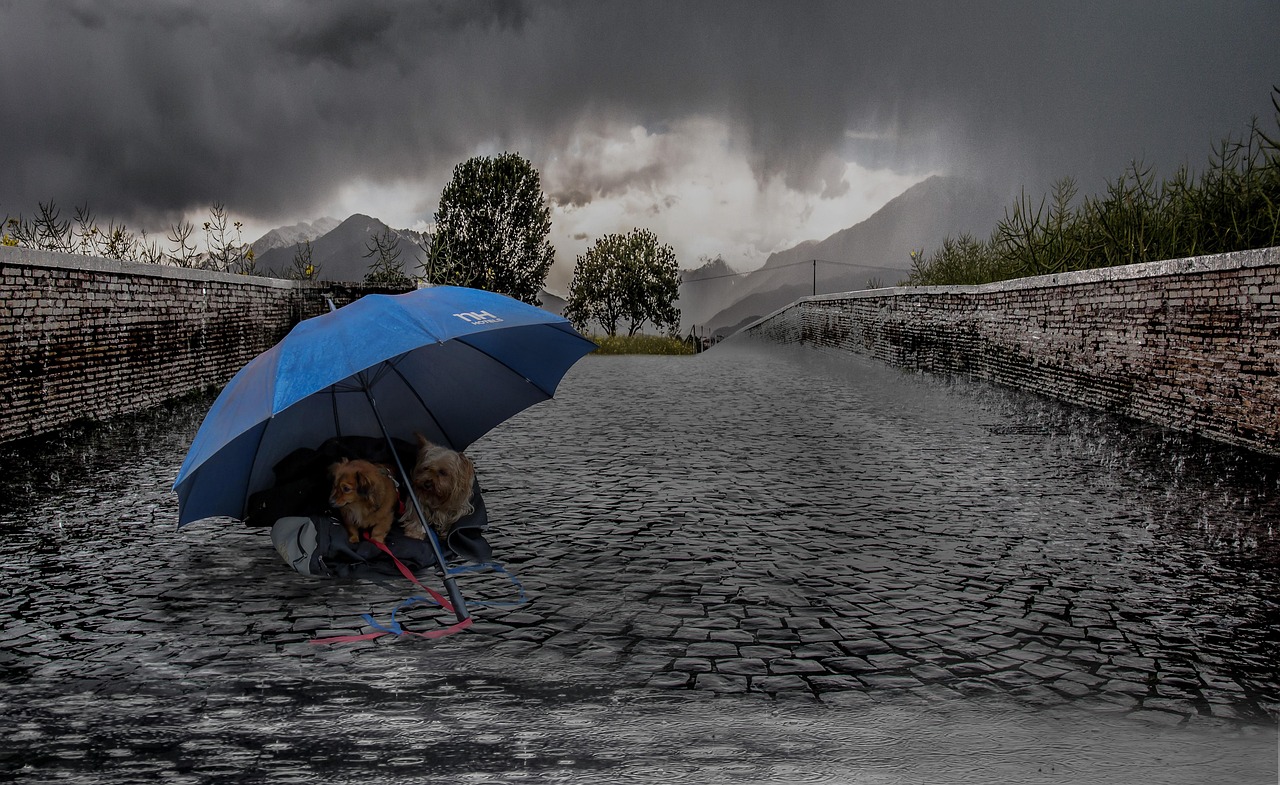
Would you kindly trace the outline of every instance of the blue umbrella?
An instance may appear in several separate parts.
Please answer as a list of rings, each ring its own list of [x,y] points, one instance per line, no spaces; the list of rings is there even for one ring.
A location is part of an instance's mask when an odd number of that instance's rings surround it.
[[[179,497],[179,526],[213,516],[244,518],[250,495],[274,484],[273,466],[295,449],[315,446],[334,436],[383,436],[412,442],[415,432],[460,451],[517,412],[552,397],[562,377],[575,362],[596,348],[561,317],[497,293],[457,287],[430,287],[399,295],[370,295],[340,309],[298,323],[283,340],[245,365],[222,390],[198,430],[173,486]],[[451,596],[456,594],[434,533],[426,527]]]

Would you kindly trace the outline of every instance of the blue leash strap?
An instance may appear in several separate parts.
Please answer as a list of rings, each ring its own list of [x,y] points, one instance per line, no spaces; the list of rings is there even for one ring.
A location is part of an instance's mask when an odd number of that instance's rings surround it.
[[[523,586],[517,578],[499,563],[495,562],[482,562],[474,564],[467,564],[455,566],[448,569],[449,575],[456,575],[489,571],[505,576],[518,591],[518,599],[514,601],[471,601],[467,604],[472,606],[489,607],[517,607],[527,602],[527,597]]]
[[[439,606],[439,603],[427,597],[413,596],[403,601],[392,610],[390,622],[390,626],[384,626],[374,619],[371,614],[363,614],[362,617],[368,625],[378,631],[397,635],[401,635],[404,631],[396,616],[404,609],[417,603],[427,603]]]
[[[520,581],[500,564],[496,562],[484,562],[480,563],[459,565],[449,568],[448,573],[452,575],[459,575],[489,571],[505,576],[518,591],[518,599],[511,601],[468,601],[470,606],[504,608],[517,607],[527,602],[525,591]],[[370,614],[363,614],[362,617],[367,625],[378,631],[400,636],[404,631],[397,617],[400,612],[413,605],[420,603],[439,605],[437,601],[427,597],[413,596],[403,601],[392,610],[389,625],[384,626]]]
[[[394,634],[398,637],[413,636],[428,639],[436,639],[450,635],[468,628],[473,624],[473,617],[469,616],[449,626],[422,633],[404,630],[395,617],[401,609],[417,602],[431,602],[451,612],[455,609],[444,596],[421,583],[417,578],[395,555],[385,544],[374,540],[366,532],[366,538],[372,542],[392,560],[403,576],[413,584],[427,593],[433,599],[429,600],[414,596],[403,602],[392,612],[391,627],[383,626],[366,613],[363,618],[376,628],[374,632],[312,639],[312,644],[329,644],[372,640],[387,634]]]
[[[523,586],[517,578],[500,564],[495,561],[455,566],[448,569],[450,576],[489,571],[505,576],[517,589],[518,599],[514,601],[470,601],[468,605],[478,607],[517,607],[527,602],[527,598]],[[368,626],[381,633],[400,635],[406,632],[397,618],[400,612],[413,605],[423,603],[439,605],[438,601],[431,598],[419,596],[412,596],[403,601],[392,610],[389,625],[383,625],[370,614],[363,614],[362,617]]]

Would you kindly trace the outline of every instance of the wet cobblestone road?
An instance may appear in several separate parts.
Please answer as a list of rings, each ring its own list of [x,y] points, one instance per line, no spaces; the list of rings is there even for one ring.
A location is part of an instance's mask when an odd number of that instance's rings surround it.
[[[312,637],[364,630],[361,613],[385,613],[409,592],[404,585],[306,579],[287,570],[263,532],[208,520],[175,532],[176,500],[168,488],[208,400],[178,405],[153,418],[126,420],[0,454],[5,472],[0,551],[1,780],[123,782],[159,777],[176,782],[514,781],[723,782],[1202,781],[1275,782],[1280,678],[1280,468],[1270,460],[987,385],[904,373],[860,358],[727,345],[697,358],[586,358],[566,379],[557,400],[521,414],[473,447],[493,525],[494,552],[522,579],[531,601],[516,610],[478,607],[472,631],[436,642],[393,641],[316,647]],[[495,578],[465,577],[462,588],[472,599],[510,599],[510,587]],[[413,611],[408,626],[424,631],[439,615]]]

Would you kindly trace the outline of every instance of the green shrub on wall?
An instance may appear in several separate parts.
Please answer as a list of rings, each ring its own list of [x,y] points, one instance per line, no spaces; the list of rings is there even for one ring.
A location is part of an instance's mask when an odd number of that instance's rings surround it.
[[[1280,133],[1263,131],[1255,119],[1242,139],[1226,138],[1215,148],[1205,171],[1197,177],[1184,165],[1169,179],[1158,182],[1151,167],[1135,161],[1099,195],[1086,198],[1076,207],[1077,183],[1067,177],[1055,184],[1050,195],[1035,204],[1024,192],[985,241],[968,234],[946,239],[933,254],[913,250],[909,285],[981,284],[1004,279],[1271,247],[1280,244]],[[1280,87],[1271,96],[1280,130]]]

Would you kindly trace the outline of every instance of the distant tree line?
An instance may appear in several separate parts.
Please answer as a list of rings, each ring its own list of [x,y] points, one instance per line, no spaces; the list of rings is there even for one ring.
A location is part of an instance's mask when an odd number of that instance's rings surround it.
[[[1087,197],[1076,206],[1077,184],[1069,177],[1056,182],[1049,197],[1035,204],[1023,193],[985,241],[966,233],[947,240],[932,254],[911,251],[912,267],[908,285],[980,284],[1004,279],[1276,246],[1280,240],[1280,133],[1263,131],[1255,117],[1243,138],[1226,138],[1213,150],[1207,169],[1196,178],[1184,164],[1171,178],[1158,182],[1150,166],[1135,161],[1098,196]],[[1276,87],[1270,97],[1280,129],[1280,87]]]
[[[369,238],[364,256],[370,260],[364,282],[409,289],[419,281],[432,285],[456,285],[491,290],[537,305],[555,254],[548,238],[551,227],[550,212],[537,170],[519,154],[506,153],[493,157],[474,157],[458,165],[443,191],[433,227],[419,243],[423,259],[412,273],[405,272],[399,233],[387,229]],[[3,244],[140,262],[261,276],[253,249],[243,242],[241,221],[232,221],[222,203],[215,203],[203,225],[204,251],[198,250],[193,223],[181,220],[170,227],[163,246],[143,232],[135,233],[113,222],[101,230],[87,206],[76,209],[74,219],[64,219],[54,202],[40,203],[34,217],[6,218],[2,239]],[[566,316],[582,330],[597,324],[608,336],[614,336],[622,323],[631,336],[649,326],[675,334],[680,314],[674,306],[679,284],[677,263],[671,247],[660,243],[652,231],[637,228],[626,234],[606,235],[577,260]],[[298,244],[285,278],[316,279],[320,273],[310,241]]]

